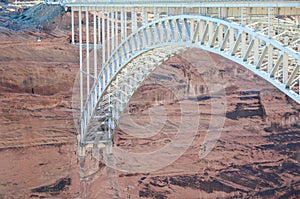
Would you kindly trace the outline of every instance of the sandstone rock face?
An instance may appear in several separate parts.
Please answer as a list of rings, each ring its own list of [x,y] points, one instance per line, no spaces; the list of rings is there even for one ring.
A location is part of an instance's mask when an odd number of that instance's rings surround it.
[[[119,122],[119,128],[116,135],[116,146],[132,153],[150,153],[161,150],[176,139],[182,120],[181,102],[186,101],[199,110],[200,117],[194,116],[190,120],[199,119],[199,125],[193,141],[185,152],[175,161],[155,171],[148,172],[146,165],[144,174],[130,172],[135,162],[124,162],[129,168],[127,172],[113,171],[108,168],[102,170],[90,181],[88,194],[92,198],[100,198],[111,186],[111,194],[118,198],[229,198],[233,197],[238,198],[291,198],[299,196],[299,127],[298,123],[299,113],[299,105],[292,101],[268,83],[240,66],[219,56],[195,49],[191,49],[169,60],[152,73],[131,100],[128,109]],[[203,158],[200,153],[204,147],[209,148],[209,143],[204,140],[212,131],[211,125],[215,122],[222,124],[219,135],[212,150]],[[155,117],[159,117],[164,112],[166,119],[161,128],[152,135],[153,129],[149,128]],[[141,128],[150,129],[151,137],[139,138],[132,135],[139,135],[137,128],[129,128],[137,125]],[[223,114],[214,110],[212,104],[218,102],[226,104],[226,110]],[[162,164],[162,159],[152,157],[148,164]],[[164,106],[165,111],[153,113],[151,109]],[[103,187],[103,181],[107,181],[107,188],[103,190],[97,186]],[[216,84],[223,85],[224,92],[221,87],[214,88]],[[130,117],[133,123],[128,123],[126,117]],[[163,159],[169,157],[162,155]],[[108,180],[106,175],[111,176]]]
[[[0,198],[38,198],[43,197],[74,198],[80,194],[76,152],[76,132],[73,119],[71,102],[74,80],[78,70],[77,48],[67,43],[68,31],[62,34],[61,29],[51,34],[41,33],[42,42],[36,42],[39,35],[35,30],[19,31],[13,31],[1,26],[0,35],[1,39],[0,50],[0,123],[1,127],[0,132]],[[74,185],[74,189],[67,188]]]
[[[115,147],[123,150],[129,155],[135,153],[147,154],[159,151],[176,140],[182,126],[187,129],[198,123],[197,128],[192,128],[185,132],[187,136],[192,136],[192,141],[186,145],[178,145],[179,152],[183,152],[178,157],[171,151],[152,158],[142,172],[136,173],[130,168],[136,162],[119,162],[126,166],[126,171],[118,170],[122,165],[114,165],[117,169],[112,169],[93,159],[88,159],[88,165],[100,168],[90,176],[86,182],[79,182],[79,164],[77,156],[76,130],[73,117],[74,111],[72,105],[73,86],[78,70],[78,48],[69,44],[70,31],[67,26],[69,19],[69,12],[60,19],[61,24],[51,32],[42,34],[42,42],[37,42],[38,33],[34,31],[20,32],[2,28],[0,35],[1,40],[0,51],[0,182],[0,198],[87,198],[91,199],[114,198],[269,198],[300,198],[300,156],[299,152],[300,142],[299,112],[300,106],[291,100],[267,82],[240,66],[222,57],[197,49],[190,49],[164,63],[155,70],[133,96],[118,125],[115,135]],[[162,162],[172,156],[177,157],[164,166]],[[157,170],[150,170],[155,163]],[[187,108],[191,112],[185,112],[183,106]]]

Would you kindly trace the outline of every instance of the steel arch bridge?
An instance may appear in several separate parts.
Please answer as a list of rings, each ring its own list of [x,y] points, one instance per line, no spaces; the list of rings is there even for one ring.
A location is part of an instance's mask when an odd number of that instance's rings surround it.
[[[99,0],[83,1],[72,0],[61,2],[65,6],[71,8],[72,20],[72,43],[78,45],[80,49],[80,133],[78,137],[80,156],[84,156],[87,148],[111,145],[116,124],[123,110],[136,90],[154,69],[171,57],[190,47],[200,48],[218,54],[239,64],[268,81],[299,104],[300,102],[300,27],[299,23],[300,3],[296,1],[251,1],[245,0],[235,1],[231,0],[223,1],[214,0],[178,1],[170,1],[154,0],[152,6],[145,1],[131,1],[127,2],[120,0],[103,1]],[[282,16],[296,16],[296,22],[291,23],[281,20]],[[75,12],[78,16],[78,24],[75,23]],[[86,88],[82,87],[86,80]],[[78,29],[78,35],[74,32]],[[90,15],[94,16],[89,19]]]

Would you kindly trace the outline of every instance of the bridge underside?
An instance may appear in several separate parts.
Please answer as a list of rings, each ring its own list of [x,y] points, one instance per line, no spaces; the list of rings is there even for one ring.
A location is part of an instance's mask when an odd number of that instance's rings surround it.
[[[94,116],[91,120],[85,135],[84,139],[86,144],[102,143],[106,143],[112,141],[112,136],[113,130],[122,113],[125,109],[130,99],[136,91],[152,71],[156,69],[159,65],[163,63],[171,57],[178,54],[188,47],[174,46],[165,46],[152,49],[141,54],[128,63],[126,67],[124,67],[119,71],[118,75],[115,75],[111,82],[104,93],[103,92],[102,98],[99,102],[95,111]]]

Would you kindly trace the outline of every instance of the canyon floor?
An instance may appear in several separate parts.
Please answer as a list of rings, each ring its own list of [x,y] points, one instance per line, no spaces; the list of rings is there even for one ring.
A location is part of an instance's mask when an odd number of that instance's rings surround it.
[[[0,27],[0,188],[0,199],[12,198],[16,199],[33,198],[86,198],[90,199],[123,198],[153,198],[157,199],[174,198],[300,198],[300,136],[299,115],[300,105],[290,99],[269,83],[237,64],[220,56],[197,49],[189,49],[170,59],[153,71],[144,83],[133,96],[120,121],[114,137],[116,149],[121,149],[129,154],[138,153],[150,154],[154,151],[158,151],[176,140],[181,126],[195,127],[188,131],[186,137],[190,142],[178,146],[180,155],[164,164],[164,160],[169,160],[165,154],[149,160],[142,173],[129,169],[135,162],[122,162],[129,170],[123,171],[108,167],[94,159],[88,158],[87,163],[91,173],[86,182],[80,182],[77,148],[76,109],[73,105],[74,87],[79,69],[78,48],[70,43],[70,12],[53,19],[52,25],[46,24],[40,34],[37,30],[11,23],[7,17],[0,17],[3,26]],[[162,118],[157,128],[150,127],[155,118]],[[138,138],[139,130],[148,132],[149,136]],[[212,130],[217,130],[215,136],[211,139]],[[170,151],[170,157],[176,152]],[[121,163],[115,167],[121,168]],[[189,112],[185,112],[185,106]]]

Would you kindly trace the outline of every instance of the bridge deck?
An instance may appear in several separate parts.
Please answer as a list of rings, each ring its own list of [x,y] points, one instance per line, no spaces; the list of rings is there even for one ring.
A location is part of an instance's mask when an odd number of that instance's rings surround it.
[[[66,0],[64,1],[60,2],[66,6],[104,6],[102,5],[109,6],[131,6],[129,7],[136,6],[149,6],[154,7],[152,6],[169,7],[167,6],[180,7],[184,6],[191,7],[299,7],[300,5],[298,0],[268,0],[194,0],[190,1],[174,0],[152,0],[151,2],[147,1],[131,0],[132,1],[120,0]]]

